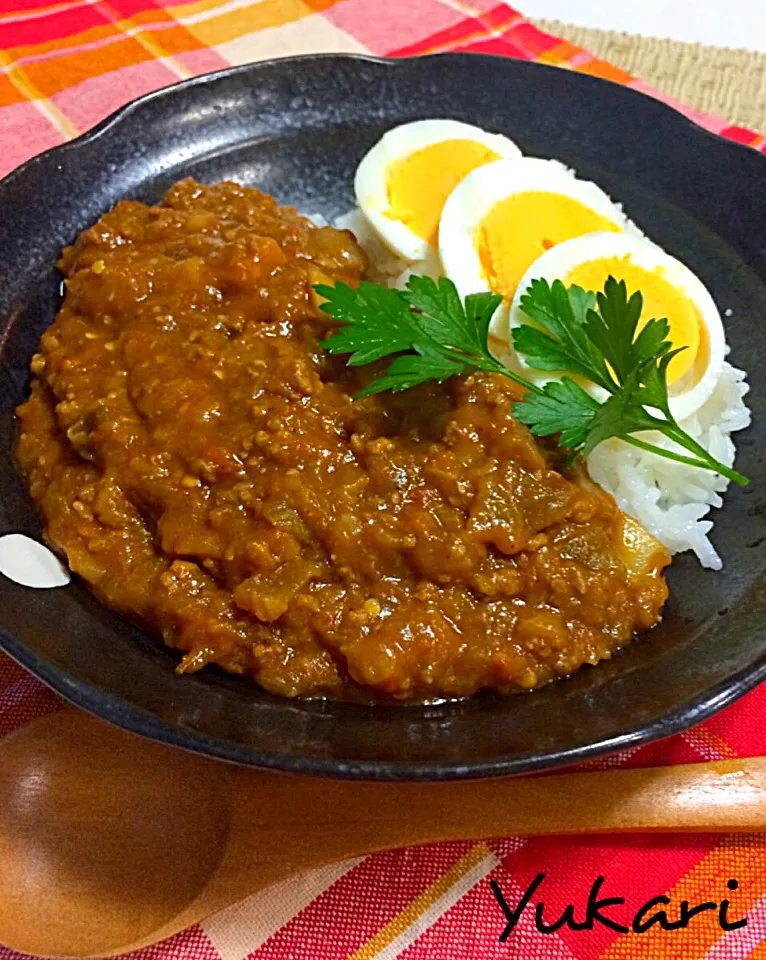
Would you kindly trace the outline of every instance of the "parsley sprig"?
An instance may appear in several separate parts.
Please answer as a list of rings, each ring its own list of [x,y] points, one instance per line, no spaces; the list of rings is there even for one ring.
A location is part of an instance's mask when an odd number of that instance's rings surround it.
[[[491,355],[487,345],[489,323],[502,299],[499,295],[484,293],[469,295],[462,304],[454,284],[445,279],[435,282],[429,278],[412,276],[405,291],[393,290],[382,285],[363,282],[355,289],[341,282],[332,287],[320,285],[314,288],[326,301],[320,308],[343,325],[322,345],[334,354],[350,353],[348,366],[362,366],[390,356],[395,356],[384,374],[371,381],[358,395],[363,396],[386,391],[399,392],[431,380],[442,382],[452,376],[479,370],[509,375],[526,385],[526,381],[516,376]]]
[[[515,373],[493,356],[488,347],[489,323],[503,298],[491,293],[471,294],[462,302],[451,280],[412,276],[403,292],[363,281],[356,290],[344,283],[314,288],[324,300],[320,308],[341,325],[323,344],[332,354],[350,354],[348,365],[358,366],[393,357],[384,373],[370,381],[358,395],[402,391],[429,381],[442,382],[452,376],[479,370],[501,374],[523,385],[529,391],[523,400],[514,404],[514,415],[537,436],[557,436],[559,445],[574,455],[587,456],[601,441],[615,437],[666,458],[719,473],[742,486],[749,482],[744,476],[717,460],[679,426],[670,409],[667,385],[667,366],[681,350],[672,348],[667,319],[651,319],[639,329],[643,298],[638,291],[629,297],[625,283],[609,277],[603,291],[596,294],[556,281],[534,280],[521,299],[522,310],[532,321],[513,330],[513,346],[533,370],[569,373],[540,387]],[[655,430],[688,452],[683,453],[650,443],[634,434]],[[572,378],[572,374],[598,386],[607,399],[597,400]]]

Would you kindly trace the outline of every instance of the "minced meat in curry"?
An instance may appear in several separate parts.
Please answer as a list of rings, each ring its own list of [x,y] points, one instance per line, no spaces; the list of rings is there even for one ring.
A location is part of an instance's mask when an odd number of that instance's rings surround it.
[[[214,663],[283,696],[358,696],[361,692],[408,700],[466,696],[480,689],[527,690],[605,658],[658,621],[667,593],[661,570],[670,561],[667,552],[585,477],[562,476],[510,410],[520,388],[502,376],[479,374],[408,392],[353,400],[368,372],[354,372],[318,346],[333,322],[318,310],[311,284],[362,279],[367,260],[350,233],[316,226],[258,191],[227,182],[208,188],[188,179],[173,187],[158,207],[124,200],[62,253],[66,298],[32,363],[32,396],[22,407],[18,458],[44,519],[47,538],[106,605],[160,632],[166,643],[183,653],[182,673]]]

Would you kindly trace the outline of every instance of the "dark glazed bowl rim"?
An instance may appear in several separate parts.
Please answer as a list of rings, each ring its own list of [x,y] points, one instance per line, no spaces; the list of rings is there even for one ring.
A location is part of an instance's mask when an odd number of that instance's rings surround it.
[[[209,736],[165,719],[89,682],[72,679],[65,671],[0,629],[0,647],[64,698],[91,713],[132,732],[179,747],[229,761],[300,774],[374,780],[439,780],[479,778],[528,772],[578,762],[620,749],[635,746],[675,734],[705,719],[742,696],[766,678],[766,654],[753,660],[749,665],[652,722],[633,724],[615,736],[551,752],[526,754],[470,762],[374,760],[347,762],[338,759],[259,751]],[[319,54],[243,65],[199,76],[145,95],[121,107],[94,128],[75,139],[33,157],[0,181],[0,190],[10,190],[38,165],[54,165],[63,153],[85,151],[114,128],[127,121],[146,104],[172,99],[180,91],[202,88],[229,77],[251,74],[256,78],[259,70],[277,63],[288,69],[319,61],[358,61],[396,72],[423,58],[390,60],[354,55]],[[700,150],[718,150],[722,161],[732,164],[766,163],[766,159],[747,146],[721,138],[694,123],[673,108],[642,93],[595,77],[571,74],[573,84],[590,85],[594,96],[622,100],[625,111],[672,119],[689,136],[697,138]],[[492,60],[508,64],[508,58],[479,56],[475,54],[439,54],[427,59],[438,61],[475,59]],[[512,61],[515,66],[533,75],[561,71],[558,67]],[[378,708],[359,706],[350,709],[366,710]]]
[[[759,658],[752,666],[649,725],[637,725],[612,738],[543,754],[522,755],[494,761],[456,762],[432,761],[399,762],[382,760],[349,762],[284,754],[248,751],[246,758],[241,748],[196,731],[189,731],[114,696],[89,683],[71,683],[64,672],[39,659],[26,646],[18,644],[0,629],[0,648],[71,704],[126,731],[165,744],[228,762],[292,774],[372,781],[429,782],[481,779],[526,774],[577,764],[619,751],[668,738],[702,722],[738,700],[766,679],[766,656]],[[365,710],[378,708],[350,704],[353,709]],[[406,710],[418,707],[404,705],[396,709]]]
[[[440,53],[404,58],[385,58],[362,54],[319,53],[283,57],[275,59],[257,61],[205,73],[157,89],[125,103],[85,132],[63,143],[49,148],[31,157],[0,179],[0,186],[11,185],[17,177],[21,178],[32,167],[64,152],[75,151],[87,146],[126,119],[143,105],[159,100],[170,99],[180,91],[204,86],[226,78],[249,73],[255,69],[277,63],[286,66],[319,61],[357,61],[391,69],[421,60],[452,60],[481,59],[521,65],[526,69],[545,73],[558,72],[565,68],[496,55],[465,53]],[[576,73],[571,75],[577,83],[593,84],[595,90],[612,90],[632,100],[636,108],[649,108],[671,116],[680,124],[692,129],[695,134],[732,152],[744,155],[759,154],[752,147],[723,137],[706,129],[673,107],[643,92],[594,76]]]

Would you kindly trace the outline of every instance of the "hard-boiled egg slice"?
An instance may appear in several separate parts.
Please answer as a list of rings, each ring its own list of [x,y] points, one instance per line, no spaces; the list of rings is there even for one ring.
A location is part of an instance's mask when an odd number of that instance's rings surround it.
[[[463,179],[445,202],[439,228],[439,250],[444,272],[456,285],[462,297],[474,292],[491,290],[504,296],[509,304],[523,275],[541,254],[560,243],[583,234],[604,230],[621,232],[628,223],[622,212],[597,185],[578,179],[558,161],[524,158],[515,161],[503,160],[482,166]]]
[[[640,325],[652,318],[668,318],[673,348],[687,348],[671,361],[668,368],[668,385],[671,411],[679,422],[694,414],[710,397],[721,375],[726,351],[725,334],[720,314],[710,294],[696,275],[681,262],[645,240],[631,235],[600,232],[567,241],[548,251],[529,268],[517,288],[505,333],[498,331],[506,346],[510,346],[512,329],[529,320],[521,309],[520,300],[533,279],[560,280],[567,285],[577,284],[587,290],[602,291],[609,275],[626,282],[629,296],[636,291],[642,292],[643,304]],[[501,355],[529,379],[540,384],[561,375],[532,370],[511,348],[507,356],[503,350]]]
[[[421,260],[436,250],[439,221],[445,200],[460,181],[478,166],[503,158],[522,156],[519,148],[507,138],[458,121],[432,119],[409,123],[389,130],[369,151],[358,166],[355,179],[355,189],[358,205],[382,241],[398,256],[411,262]]]

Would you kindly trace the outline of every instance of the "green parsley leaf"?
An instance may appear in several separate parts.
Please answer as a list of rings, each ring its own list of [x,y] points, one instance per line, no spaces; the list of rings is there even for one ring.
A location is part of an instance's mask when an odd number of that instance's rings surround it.
[[[435,352],[423,354],[407,354],[398,356],[393,360],[384,374],[370,381],[356,396],[362,397],[387,391],[400,392],[429,381],[443,382],[453,376],[470,372],[470,366]]]
[[[602,355],[588,337],[586,327],[588,314],[596,303],[596,296],[575,285],[568,288],[558,279],[551,286],[546,280],[538,279],[532,282],[520,299],[521,310],[539,326],[523,325],[512,331],[513,345],[517,352],[525,356],[527,363],[535,369],[547,371],[564,371],[581,376],[607,389],[611,388],[613,382]]]
[[[581,449],[583,455],[587,457],[598,444],[613,437],[623,437],[633,433],[662,428],[663,422],[650,414],[641,404],[637,396],[640,389],[640,371],[634,368],[628,374],[621,388],[601,404],[592,422],[590,431]]]
[[[635,369],[633,342],[642,307],[643,299],[640,292],[635,292],[628,300],[627,287],[624,281],[618,282],[609,276],[603,292],[597,293],[598,311],[590,309],[586,319],[586,335],[610,365],[620,383]]]
[[[643,296],[637,291],[628,299],[625,281],[617,282],[612,276],[606,280],[604,291],[597,294],[598,310],[589,309],[585,324],[587,336],[612,368],[618,382],[622,383],[629,374],[646,361],[661,357],[670,350],[672,344],[668,341],[669,325],[667,319],[650,319],[636,337],[636,332],[643,305]]]
[[[489,350],[487,345],[491,320],[503,300],[502,296],[490,293],[478,293],[468,295],[465,299],[465,310],[468,323],[474,327],[481,350],[494,362],[495,358]]]
[[[646,362],[642,366],[642,389],[639,393],[637,399],[644,405],[660,410],[669,421],[673,419],[669,407],[667,383],[667,371],[670,361],[685,348],[680,348],[663,353],[658,363]]]
[[[502,301],[502,296],[490,293],[473,294],[466,298],[465,307],[461,301],[454,284],[446,278],[440,278],[437,282],[428,277],[411,276],[402,296],[417,316],[419,325],[431,339],[456,354],[462,354],[470,357],[478,368],[496,370],[497,362],[488,350],[487,343],[488,328],[492,316]]]
[[[315,287],[316,292],[327,301],[320,306],[321,311],[329,314],[343,325],[322,345],[333,354],[344,353],[352,354],[347,363],[352,366],[366,365],[390,355],[412,349],[418,338],[418,331],[413,322],[410,308],[399,292],[377,284],[361,282],[357,290],[340,281],[333,286],[319,285]]]
[[[558,434],[561,446],[577,451],[584,446],[591,433],[594,420],[601,408],[599,403],[570,378],[565,376],[559,381],[551,381],[544,386],[542,394],[532,394],[514,405],[514,414],[519,421],[527,425],[536,436],[549,436]]]

